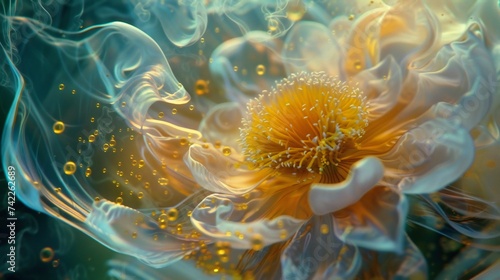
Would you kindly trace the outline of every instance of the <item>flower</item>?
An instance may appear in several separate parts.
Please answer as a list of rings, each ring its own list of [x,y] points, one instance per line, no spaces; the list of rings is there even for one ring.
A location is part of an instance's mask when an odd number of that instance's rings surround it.
[[[432,220],[443,219],[456,233],[441,231],[454,239],[469,238],[492,240],[500,235],[494,225],[499,216],[498,208],[484,196],[496,187],[489,182],[479,182],[480,190],[472,192],[466,184],[467,175],[482,173],[481,164],[494,166],[498,160],[480,149],[498,149],[497,123],[499,55],[497,31],[491,30],[498,20],[498,5],[491,1],[470,4],[403,0],[392,4],[360,1],[333,4],[301,1],[282,3],[207,2],[149,3],[134,0],[126,14],[118,9],[110,14],[99,12],[100,4],[85,11],[81,18],[92,19],[85,29],[60,31],[48,22],[13,16],[5,20],[13,33],[25,37],[23,41],[7,40],[11,86],[17,95],[8,120],[11,127],[5,131],[4,161],[16,166],[22,176],[18,195],[25,204],[69,223],[115,251],[136,257],[151,267],[160,268],[184,259],[193,262],[205,272],[260,278],[310,279],[317,278],[425,278],[428,274],[425,259],[404,228],[408,222],[432,228]],[[471,227],[445,211],[449,207],[462,215],[492,221],[486,226]],[[57,74],[41,73],[30,65],[42,65],[49,57]],[[122,17],[137,25],[113,21]],[[78,106],[76,111],[64,106],[67,102]],[[478,180],[495,176],[489,173]]]

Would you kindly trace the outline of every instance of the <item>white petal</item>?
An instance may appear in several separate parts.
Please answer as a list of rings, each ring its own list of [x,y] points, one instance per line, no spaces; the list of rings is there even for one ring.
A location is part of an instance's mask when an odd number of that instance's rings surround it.
[[[309,194],[309,203],[311,208],[316,215],[321,215],[337,211],[350,205],[356,202],[368,191],[375,186],[382,177],[384,168],[378,159],[373,157],[366,157],[353,165],[347,179],[342,182],[334,184],[312,184]]]

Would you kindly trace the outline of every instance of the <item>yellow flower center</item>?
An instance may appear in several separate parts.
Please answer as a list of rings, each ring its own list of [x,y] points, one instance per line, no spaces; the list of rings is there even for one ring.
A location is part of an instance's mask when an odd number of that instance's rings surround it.
[[[356,147],[358,139],[362,137],[368,124],[365,98],[360,90],[347,83],[328,76],[324,72],[293,74],[277,83],[275,88],[269,92],[265,91],[257,98],[250,101],[247,105],[247,116],[243,119],[240,131],[242,150],[247,159],[257,167],[282,168],[288,168],[307,171],[322,174],[328,166],[338,166],[341,160],[340,154],[347,147]]]

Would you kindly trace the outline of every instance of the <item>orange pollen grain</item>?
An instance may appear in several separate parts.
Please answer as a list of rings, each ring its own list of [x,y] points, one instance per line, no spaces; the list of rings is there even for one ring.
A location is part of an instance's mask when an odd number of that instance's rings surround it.
[[[265,91],[247,104],[247,113],[243,120],[240,129],[240,141],[243,152],[247,159],[258,167],[304,169],[312,173],[318,173],[322,174],[326,167],[332,164],[337,165],[340,161],[339,157],[344,143],[349,141],[355,143],[363,136],[368,125],[367,107],[364,95],[357,87],[329,76],[322,72],[315,72],[309,73],[303,72],[298,74],[294,74],[276,83],[275,87],[269,92]]]

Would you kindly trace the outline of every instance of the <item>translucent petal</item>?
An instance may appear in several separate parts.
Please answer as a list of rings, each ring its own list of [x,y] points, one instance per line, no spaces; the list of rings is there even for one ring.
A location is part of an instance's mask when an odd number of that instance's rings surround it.
[[[283,273],[283,279],[329,279],[333,278],[344,279],[354,279],[359,271],[362,262],[357,248],[343,243],[333,233],[333,225],[332,216],[330,215],[314,216],[298,230],[281,257],[281,262]]]
[[[85,222],[87,229],[99,240],[108,247],[123,253],[137,257],[152,266],[157,267],[166,266],[164,265],[181,259],[186,252],[181,247],[182,242],[176,238],[170,235],[164,235],[162,230],[156,221],[136,210],[103,200],[93,204],[93,209],[89,214]],[[160,240],[156,241],[153,237],[155,234],[161,236]],[[137,225],[137,221],[142,221]]]
[[[212,74],[224,87],[224,91],[226,100],[237,102],[244,104],[251,98],[256,97],[265,89],[270,89],[274,82],[286,76],[283,67],[278,51],[280,45],[279,41],[275,40],[267,33],[254,31],[249,33],[242,37],[235,38],[224,42],[212,53],[212,62],[209,66]]]
[[[197,206],[193,211],[191,217],[191,221],[201,232],[210,237],[219,240],[229,242],[232,247],[240,249],[250,249],[255,248],[256,244],[261,248],[262,247],[285,240],[290,236],[302,225],[304,221],[287,216],[280,216],[270,219],[263,217],[244,218],[247,213],[253,211],[259,207],[271,207],[271,205],[261,205],[259,197],[257,193],[253,192],[247,199],[241,196],[217,194],[210,195]],[[246,204],[246,207],[241,208],[242,204]]]
[[[357,203],[335,213],[334,226],[335,233],[339,239],[346,243],[376,251],[391,251],[401,253],[403,249],[404,231],[408,204],[405,196],[392,189],[384,187],[375,187],[364,195]]]
[[[388,185],[396,186],[406,193],[430,193],[445,187],[456,179],[465,172],[472,162],[474,157],[474,144],[467,130],[459,126],[442,119],[436,119],[425,123],[403,135],[390,152],[379,156],[385,167],[385,172],[383,182]]]
[[[410,239],[407,236],[403,238],[403,249],[400,253],[386,252],[379,252],[360,249],[361,257],[364,261],[360,274],[370,279],[375,279],[379,277],[382,279],[427,279],[427,264],[425,259],[420,251]]]
[[[282,54],[285,59],[285,65],[288,74],[303,71],[324,71],[331,76],[342,76],[340,65],[343,56],[337,43],[330,31],[325,26],[318,23],[310,22],[300,22],[293,27],[287,36]]]
[[[241,161],[235,156],[224,155],[224,152],[216,149],[211,145],[207,145],[207,149],[200,145],[196,144],[191,146],[184,159],[187,166],[191,171],[193,176],[200,186],[210,191],[219,193],[232,194],[242,194],[248,192],[253,189],[269,176],[269,171],[264,169],[260,170],[248,170],[245,166],[239,167]]]
[[[355,203],[367,192],[376,185],[383,175],[384,168],[378,159],[373,157],[366,157],[353,165],[347,179],[342,182],[334,184],[312,184],[309,193],[309,203],[313,212],[317,215],[322,215],[340,210],[350,205]]]
[[[240,146],[237,141],[239,138],[240,133],[239,128],[241,125],[241,120],[243,117],[243,109],[241,105],[237,103],[223,103],[212,107],[200,124],[199,130],[207,141],[214,144],[217,141],[223,145],[228,146],[240,152]]]

